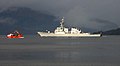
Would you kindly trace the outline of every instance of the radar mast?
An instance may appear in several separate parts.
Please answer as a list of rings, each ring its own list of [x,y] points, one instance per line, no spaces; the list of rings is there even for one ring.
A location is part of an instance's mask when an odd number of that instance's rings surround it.
[[[60,25],[60,27],[64,28],[64,16],[61,20]]]

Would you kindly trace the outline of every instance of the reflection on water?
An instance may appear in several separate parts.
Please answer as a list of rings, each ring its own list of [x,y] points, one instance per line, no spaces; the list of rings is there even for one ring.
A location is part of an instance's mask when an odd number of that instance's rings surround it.
[[[45,66],[49,66],[50,63],[54,64],[50,66],[57,66],[56,63],[61,63],[57,65],[63,66],[67,66],[64,64],[68,63],[68,65],[74,66],[74,63],[79,65],[84,64],[82,65],[87,64],[93,64],[93,66],[104,64],[108,65],[111,64],[119,65],[120,59],[120,52],[119,54],[120,46],[119,41],[120,37],[118,36],[119,37],[112,36],[108,37],[94,38],[41,38],[37,36],[26,36],[26,38],[22,39],[6,39],[4,38],[0,39],[0,64],[8,64],[17,63],[15,64],[19,63],[15,61],[21,61],[25,63],[23,64],[27,64],[29,63],[34,64],[34,63],[39,65],[39,63],[45,64],[49,62],[49,64],[47,65],[42,65]],[[61,64],[63,64],[63,65],[59,65]]]
[[[73,52],[58,52],[55,54],[55,58],[57,58],[63,61],[76,62],[80,61],[79,62],[81,61],[79,60],[83,58],[79,55],[81,55],[80,52],[75,52],[77,51]]]

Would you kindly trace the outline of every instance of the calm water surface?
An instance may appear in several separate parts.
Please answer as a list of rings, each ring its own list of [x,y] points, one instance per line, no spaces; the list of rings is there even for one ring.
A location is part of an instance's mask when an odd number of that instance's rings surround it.
[[[32,35],[33,36],[28,35],[30,36],[26,35],[24,39],[8,39],[4,37],[6,36],[0,36],[0,66],[120,66],[120,36],[106,36],[98,38],[42,38],[38,36]]]

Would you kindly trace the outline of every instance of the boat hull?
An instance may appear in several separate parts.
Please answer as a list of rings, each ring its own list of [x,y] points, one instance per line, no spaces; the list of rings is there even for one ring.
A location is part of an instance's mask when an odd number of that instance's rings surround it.
[[[12,34],[8,34],[7,37],[8,38],[25,38],[20,34],[17,36],[16,36]]]
[[[85,33],[75,34],[58,34],[50,33],[42,32],[38,32],[38,34],[42,37],[101,37],[101,34],[89,34]]]

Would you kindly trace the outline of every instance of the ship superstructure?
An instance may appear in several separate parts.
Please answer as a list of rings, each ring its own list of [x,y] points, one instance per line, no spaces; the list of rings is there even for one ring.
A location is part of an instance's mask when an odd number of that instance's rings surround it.
[[[69,29],[65,27],[64,26],[64,17],[63,17],[60,23],[60,26],[55,29],[54,32],[46,31],[48,32],[36,32],[42,37],[100,37],[101,35],[102,34],[97,34],[85,33],[83,32],[79,29],[75,28],[71,28],[69,32]]]

